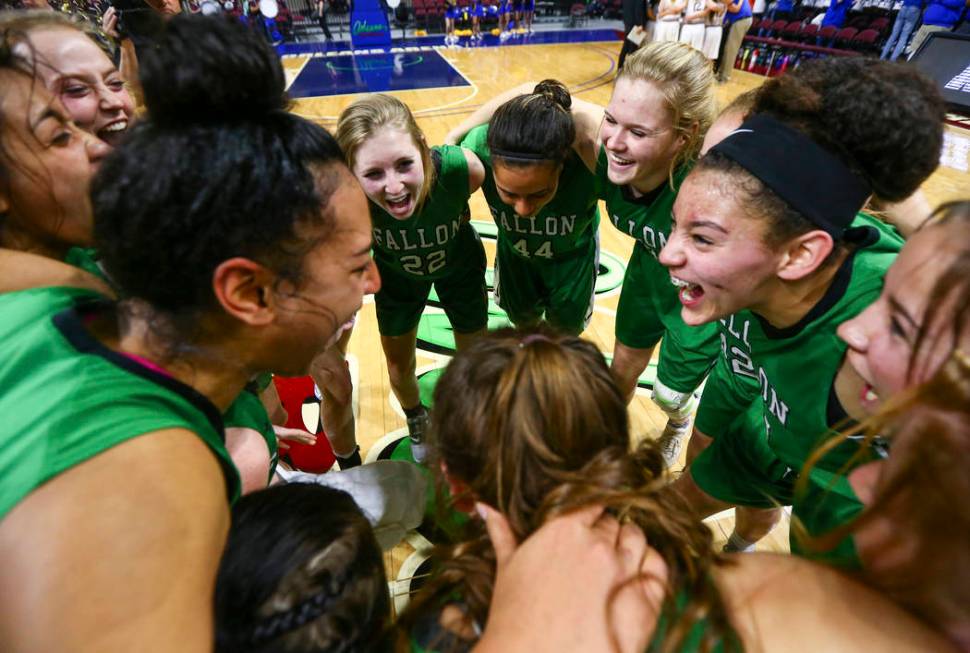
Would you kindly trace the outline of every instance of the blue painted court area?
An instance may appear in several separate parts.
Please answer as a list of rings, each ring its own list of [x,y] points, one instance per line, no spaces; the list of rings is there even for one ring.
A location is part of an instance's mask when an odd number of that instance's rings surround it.
[[[530,35],[517,35],[502,43],[498,37],[486,32],[482,42],[475,43],[466,37],[460,39],[459,47],[475,48],[484,47],[507,47],[521,45],[615,41],[620,40],[621,34],[617,29],[563,29],[559,30],[542,30]],[[327,54],[345,52],[349,54],[352,50],[349,42],[288,43],[276,47],[280,55]],[[421,37],[401,38],[399,30],[392,30],[393,44],[396,48],[409,47],[443,46],[444,42],[444,34],[438,34]]]
[[[439,54],[429,47],[420,51],[372,54],[339,54],[322,57],[316,56],[309,60],[289,89],[290,96],[298,98],[326,96],[367,92],[379,92],[434,88],[468,86],[469,82]]]

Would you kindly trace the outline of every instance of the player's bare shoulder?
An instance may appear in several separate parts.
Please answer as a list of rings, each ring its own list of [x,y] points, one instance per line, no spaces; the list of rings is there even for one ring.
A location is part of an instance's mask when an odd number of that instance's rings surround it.
[[[888,599],[840,571],[796,557],[776,554],[742,554],[728,557],[729,562],[716,570],[715,579],[746,651],[785,651],[789,653],[825,651],[829,653],[860,653],[878,651],[882,653],[931,652],[950,652],[955,650],[948,641]]]

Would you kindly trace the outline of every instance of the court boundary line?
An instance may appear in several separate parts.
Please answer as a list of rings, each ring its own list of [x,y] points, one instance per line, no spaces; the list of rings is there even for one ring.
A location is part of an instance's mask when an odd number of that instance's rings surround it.
[[[472,86],[474,90],[472,94],[461,99],[435,107],[431,107],[414,112],[415,117],[434,118],[454,116],[472,113],[484,104],[471,104],[458,107],[454,106],[476,96],[479,89],[477,84],[473,81],[451,61],[438,52],[441,57]],[[613,82],[612,74],[616,69],[617,60],[613,54],[601,46],[595,46],[591,44],[612,43],[607,41],[584,43],[580,46],[592,50],[605,57],[609,63],[609,68],[604,72],[576,84],[570,89],[570,94],[586,93]],[[298,113],[301,117],[311,120],[327,123],[336,123],[340,116],[329,116]],[[351,95],[358,95],[359,93],[340,94],[299,98],[293,98],[297,101],[333,98]],[[570,45],[578,44],[525,44],[514,47],[540,47]],[[400,89],[419,91],[456,87],[430,87],[418,89]],[[423,46],[436,51],[442,46]],[[345,52],[340,54],[349,54]]]
[[[389,52],[377,52],[371,51],[363,52],[357,51],[353,53],[343,52],[320,55],[320,59],[339,56],[364,56],[374,54],[405,54],[417,51],[422,52],[433,52],[452,68],[472,89],[472,94],[447,104],[413,113],[415,117],[424,116],[426,111],[436,111],[448,108],[472,98],[478,94],[479,88],[472,80],[451,61],[442,54],[439,46],[425,46],[417,49],[392,48]],[[294,98],[295,101],[325,99],[364,94],[371,91],[346,93],[318,96],[311,96],[299,98]],[[327,123],[335,123],[339,120],[339,116],[324,116],[299,113],[297,115],[307,119]],[[380,91],[387,93],[406,91],[420,91],[459,88],[454,86],[437,86],[408,89],[397,89],[393,91]]]
[[[571,95],[583,93],[599,88],[613,81],[612,74],[616,67],[617,60],[611,53],[599,47],[589,47],[586,43],[581,46],[604,56],[610,64],[608,69],[592,78],[576,83],[572,88],[568,89]],[[450,103],[437,108],[423,110],[419,112],[422,117],[445,117],[470,113],[482,106],[482,104],[467,105],[455,110],[443,113],[432,113],[457,103]],[[534,44],[538,45],[573,45],[571,44]],[[463,73],[461,74],[472,83],[470,79]]]
[[[591,47],[587,44],[582,44],[582,47],[592,50],[606,57],[610,64],[608,69],[592,78],[577,83],[569,91],[571,95],[588,92],[612,82],[611,74],[616,68],[617,59],[608,51],[600,47]],[[482,106],[482,104],[466,105],[459,110],[443,113],[436,113],[431,116],[431,111],[437,111],[444,107],[422,110],[421,117],[443,117],[465,113],[469,113]],[[558,46],[575,44],[531,44],[523,47],[531,47],[547,45],[553,45]],[[469,77],[459,71],[467,79]]]
[[[574,95],[591,91],[611,83],[613,79],[610,75],[616,67],[616,61],[611,54],[598,48],[591,48],[606,57],[610,63],[610,67],[605,73],[601,73],[595,77],[579,83],[573,88],[569,89],[569,94]],[[428,113],[432,110],[427,109],[420,116],[424,118],[443,118],[451,116],[458,116],[473,112],[483,105],[479,104],[470,104],[454,110],[443,113]],[[585,85],[598,82],[586,88],[580,88]]]
[[[302,65],[300,65],[299,69],[290,82],[287,83],[285,89],[288,92],[290,88],[300,76],[313,57],[310,54],[306,55]]]
[[[414,113],[415,117],[419,116],[423,117],[432,112],[449,108],[477,96],[479,89],[478,85],[463,71],[452,61],[441,52],[443,46],[433,46],[433,48],[443,60],[447,62],[473,89],[471,95],[461,99],[432,108],[418,111]]]

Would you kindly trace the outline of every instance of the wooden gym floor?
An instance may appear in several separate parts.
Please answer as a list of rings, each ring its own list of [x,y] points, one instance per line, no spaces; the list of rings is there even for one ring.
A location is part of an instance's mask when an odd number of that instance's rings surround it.
[[[525,81],[554,77],[565,83],[576,97],[605,106],[611,94],[620,42],[595,42],[578,44],[522,45],[469,49],[436,49],[470,83],[465,86],[402,91],[394,93],[411,107],[430,144],[441,143],[447,132],[478,106],[496,94]],[[406,426],[402,415],[393,404],[387,373],[380,346],[372,298],[366,299],[349,345],[349,357],[357,371],[355,382],[358,403],[357,438],[365,454],[383,436]],[[948,126],[943,163],[922,188],[932,205],[970,195],[970,174],[966,173],[970,131]],[[611,353],[614,342],[614,318],[619,292],[597,296],[594,317],[584,336],[596,343],[604,353]],[[351,94],[298,99],[293,110],[333,130],[338,115],[356,96]],[[646,391],[640,390],[629,408],[634,434],[651,439],[659,435],[666,418],[651,401]],[[602,249],[626,261],[632,249],[633,241],[616,230],[606,217],[603,209],[600,232]],[[734,70],[731,81],[717,88],[719,104],[723,106],[737,95],[764,82],[764,77]],[[788,522],[783,520],[759,545],[760,550],[788,551]],[[719,546],[733,529],[733,514],[727,511],[708,520]],[[412,547],[404,544],[388,555],[389,578],[395,578]],[[308,63],[309,56],[292,56],[283,59],[290,83]],[[490,221],[488,210],[480,193],[471,200],[473,220]],[[443,357],[418,351],[418,369],[442,365]],[[491,262],[495,247],[486,244]]]

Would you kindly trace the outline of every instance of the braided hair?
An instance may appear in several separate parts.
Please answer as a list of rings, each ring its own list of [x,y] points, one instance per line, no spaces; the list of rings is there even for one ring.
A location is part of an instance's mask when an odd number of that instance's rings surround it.
[[[245,495],[233,508],[232,523],[216,585],[216,653],[269,653],[277,651],[346,653],[379,649],[389,616],[389,600],[381,550],[365,517],[348,493],[313,484],[288,484]]]
[[[321,616],[338,601],[346,583],[346,575],[336,577],[324,572],[319,580],[322,587],[319,592],[301,601],[286,611],[274,613],[270,616],[256,623],[252,629],[252,633],[249,639],[249,643],[254,646],[259,646],[276,639],[281,636],[297,630]]]

